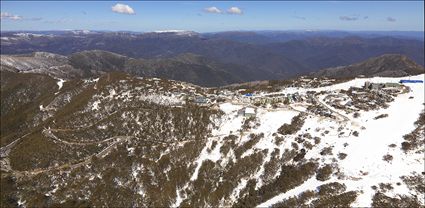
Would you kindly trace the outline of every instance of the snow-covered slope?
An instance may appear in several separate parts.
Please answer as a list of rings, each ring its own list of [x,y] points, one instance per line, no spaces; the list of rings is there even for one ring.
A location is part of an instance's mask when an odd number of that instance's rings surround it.
[[[350,81],[319,88],[285,88],[277,92],[255,91],[252,96],[245,96],[236,91],[211,88],[203,88],[180,82],[153,78],[143,78],[111,73],[95,79],[73,80],[50,79],[49,92],[33,99],[34,105],[30,114],[25,114],[28,123],[18,135],[6,130],[8,142],[2,148],[2,170],[16,181],[11,197],[24,206],[75,206],[79,205],[120,207],[141,206],[166,207],[290,207],[299,206],[330,207],[337,206],[370,207],[403,206],[407,207],[424,206],[424,121],[418,118],[424,113],[424,83],[396,85],[400,79],[424,80],[424,75],[399,78],[358,78]],[[18,91],[22,98],[2,97],[2,102],[12,103],[32,95],[41,94],[27,89]],[[378,83],[392,83],[376,91],[363,88],[365,82]],[[15,115],[2,114],[2,119],[12,122]],[[2,110],[19,114],[14,108]],[[30,119],[31,114],[39,119]],[[17,73],[16,76],[31,75]],[[30,103],[31,99],[26,99],[25,104]]]
[[[360,116],[356,118],[346,115],[351,119],[344,126],[359,132],[359,137],[353,135],[346,137],[340,138],[332,127],[337,125],[336,123],[324,121],[317,119],[308,120],[304,125],[303,129],[309,129],[322,128],[327,129],[331,132],[322,139],[322,144],[314,151],[310,151],[305,157],[318,157],[321,147],[332,146],[335,153],[343,153],[347,154],[346,158],[338,162],[339,170],[344,176],[341,180],[335,175],[325,183],[332,181],[342,182],[347,186],[347,190],[359,191],[358,199],[351,206],[360,207],[370,207],[372,204],[372,199],[375,193],[371,186],[381,183],[390,183],[394,188],[386,194],[391,197],[395,197],[398,195],[414,195],[418,194],[408,188],[402,181],[401,177],[415,172],[423,174],[424,168],[423,145],[421,154],[411,153],[406,154],[399,146],[403,141],[403,136],[409,133],[415,129],[414,123],[418,118],[420,113],[424,111],[424,83],[417,83],[413,84],[406,84],[412,91],[399,95],[390,103],[388,108],[365,112],[360,112]],[[326,182],[310,179],[301,185],[286,193],[279,194],[266,202],[259,205],[258,207],[267,207],[284,200],[292,196],[296,196],[306,190],[313,190]],[[359,87],[363,86],[366,81],[377,83],[399,82],[400,78],[385,78],[377,77],[375,78],[360,78],[347,82],[323,88],[313,89],[307,90],[323,91],[321,90],[331,91],[344,89],[346,90],[351,86]],[[406,79],[424,80],[424,75],[417,75],[417,76],[401,78]],[[389,162],[383,160],[383,155],[391,155],[393,159]],[[388,117],[376,120],[373,118],[383,114],[388,114]],[[424,193],[420,193],[418,199],[424,205]],[[398,147],[389,147],[394,143]],[[317,135],[311,131],[313,136]],[[323,160],[328,158],[320,158]]]
[[[68,78],[73,78],[79,76],[82,74],[81,70],[73,68],[68,61],[68,57],[56,54],[44,52],[35,52],[31,54],[21,55],[0,55],[1,63],[1,71],[5,70],[26,73],[34,73],[47,74],[55,77]]]

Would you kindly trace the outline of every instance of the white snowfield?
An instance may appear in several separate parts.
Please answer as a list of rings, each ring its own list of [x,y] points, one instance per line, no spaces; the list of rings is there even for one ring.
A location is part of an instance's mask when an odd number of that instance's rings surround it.
[[[397,96],[387,109],[380,109],[375,111],[361,112],[359,118],[355,119],[351,117],[358,125],[354,125],[359,127],[363,126],[367,128],[362,130],[358,127],[359,137],[350,136],[343,139],[339,138],[331,133],[323,138],[321,145],[325,144],[334,146],[333,152],[336,153],[342,152],[348,155],[345,160],[341,160],[338,164],[341,172],[346,176],[346,180],[341,180],[333,178],[328,181],[322,182],[313,178],[308,180],[298,187],[285,193],[280,194],[262,204],[257,207],[268,207],[279,202],[308,190],[315,190],[317,186],[334,181],[338,181],[344,183],[347,187],[347,191],[360,191],[357,200],[351,205],[354,207],[370,207],[372,202],[372,198],[375,192],[370,186],[382,183],[391,183],[395,189],[386,194],[393,195],[400,194],[404,195],[409,194],[410,190],[401,182],[400,176],[408,175],[414,172],[421,173],[424,169],[424,159],[423,154],[406,154],[401,150],[400,146],[403,141],[403,136],[415,129],[414,122],[418,119],[419,115],[424,109],[424,83],[410,83],[405,85],[410,86],[411,92]],[[331,91],[339,89],[347,89],[352,86],[359,87],[363,86],[366,81],[376,83],[397,82],[401,79],[424,80],[424,75],[400,78],[361,78],[327,87],[317,88],[308,90],[323,91]],[[331,126],[331,123],[308,119],[304,125],[303,129]],[[319,155],[320,147],[308,152],[306,158]],[[383,156],[387,154],[393,155],[393,159],[390,163],[383,160]],[[385,118],[374,120],[373,118],[382,114],[388,114],[389,116]],[[424,203],[424,194],[418,197],[422,204]],[[397,148],[390,148],[389,144],[396,144]],[[346,147],[343,145],[346,141],[349,145]],[[399,181],[401,185],[395,185]],[[313,132],[309,132],[314,136]]]
[[[400,176],[410,175],[414,172],[421,173],[424,169],[424,159],[423,154],[405,153],[400,148],[403,141],[403,136],[415,129],[414,123],[424,109],[424,83],[407,83],[406,86],[410,87],[411,91],[407,93],[398,95],[388,108],[365,112],[359,110],[360,116],[356,118],[349,114],[339,111],[350,120],[344,122],[310,115],[305,121],[304,127],[297,133],[309,133],[314,137],[321,137],[321,142],[305,155],[305,159],[320,158],[320,164],[333,164],[335,156],[320,155],[320,151],[325,147],[333,146],[333,154],[344,153],[348,156],[343,160],[338,160],[337,164],[344,178],[339,179],[334,175],[328,181],[319,181],[312,177],[299,186],[284,193],[279,194],[257,207],[269,207],[290,197],[294,197],[307,190],[315,190],[318,186],[332,182],[337,182],[345,184],[348,191],[358,191],[358,198],[351,206],[358,207],[371,207],[372,198],[375,193],[371,186],[381,183],[391,183],[394,189],[385,194],[389,196],[404,195],[410,195],[410,189],[401,181]],[[242,158],[260,150],[268,149],[268,153],[257,173],[250,177],[257,179],[257,189],[264,184],[260,176],[264,173],[264,164],[270,160],[271,154],[276,147],[282,155],[285,148],[291,148],[291,142],[294,136],[280,145],[276,145],[273,134],[283,123],[290,123],[292,118],[306,108],[300,107],[296,111],[289,109],[272,109],[257,108],[256,115],[260,122],[260,126],[252,129],[241,136],[238,142],[241,144],[249,140],[249,133],[264,133],[264,137],[251,149],[242,154]],[[220,105],[220,109],[226,114],[219,124],[220,128],[212,131],[213,135],[196,161],[197,167],[190,180],[196,180],[199,169],[203,161],[208,159],[214,161],[222,160],[222,164],[235,159],[230,155],[221,155],[218,151],[222,144],[224,137],[230,134],[239,135],[238,131],[245,119],[236,112],[246,106],[227,103]],[[424,80],[424,74],[415,76],[398,78],[358,78],[347,82],[325,87],[309,89],[297,88],[289,88],[277,93],[289,93],[298,92],[302,94],[308,91],[333,91],[341,89],[347,90],[351,87],[362,87],[366,81],[376,83],[397,82],[401,79]],[[239,192],[244,188],[248,179],[244,178],[240,182],[230,198],[231,202],[237,200]],[[393,155],[393,160],[389,162],[383,160],[383,155]],[[337,130],[340,125],[344,127],[344,136],[340,136]],[[328,130],[330,134],[322,135],[314,129]],[[218,142],[214,149],[207,151],[213,140]],[[388,113],[388,117],[375,120],[375,116]],[[424,204],[424,194],[417,198]],[[351,134],[355,131],[360,132],[358,137]],[[398,145],[394,148],[388,146],[392,144]],[[180,195],[176,201],[181,201]],[[396,185],[399,181],[402,185]]]

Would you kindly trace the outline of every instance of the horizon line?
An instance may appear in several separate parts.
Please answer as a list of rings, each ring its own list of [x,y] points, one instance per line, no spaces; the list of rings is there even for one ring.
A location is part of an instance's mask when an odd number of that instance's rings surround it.
[[[136,32],[145,33],[161,31],[171,31],[169,32],[183,31],[201,33],[209,33],[232,32],[296,32],[301,31],[314,32],[322,31],[345,32],[425,32],[425,30],[350,30],[328,29],[252,29],[230,30],[221,30],[205,32],[199,32],[195,30],[174,29],[152,30],[147,31],[133,30],[118,30],[96,29],[53,29],[39,30],[23,29],[18,30],[0,30],[0,32],[14,32],[25,31],[38,32],[61,31],[83,31],[106,32]]]

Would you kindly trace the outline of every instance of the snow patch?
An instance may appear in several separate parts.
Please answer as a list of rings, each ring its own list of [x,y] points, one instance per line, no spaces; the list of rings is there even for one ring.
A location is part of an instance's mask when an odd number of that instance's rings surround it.
[[[191,177],[190,180],[193,181],[197,180],[199,169],[201,168],[203,161],[208,160],[210,160],[214,162],[218,161],[221,157],[220,149],[222,145],[221,143],[217,143],[217,144],[213,150],[208,151],[209,147],[212,145],[213,141],[217,141],[215,140],[210,138],[205,146],[202,150],[198,158],[195,162],[197,165],[194,172]]]
[[[58,83],[57,81],[58,89],[59,90],[62,88],[65,81],[64,79],[59,79]]]

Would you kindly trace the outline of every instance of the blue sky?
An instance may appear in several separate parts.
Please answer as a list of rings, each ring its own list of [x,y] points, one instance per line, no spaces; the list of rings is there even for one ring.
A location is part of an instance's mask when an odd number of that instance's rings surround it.
[[[276,1],[265,2],[249,1],[162,1],[158,2],[152,1],[93,1],[89,2],[79,1],[74,2],[54,1],[1,1],[1,30],[58,30],[71,29],[148,31],[175,29],[203,32],[234,30],[361,30],[381,30],[424,31],[424,1],[398,2],[393,1],[387,2],[355,1],[351,2],[335,1],[306,1],[296,2],[284,1],[280,2]]]

